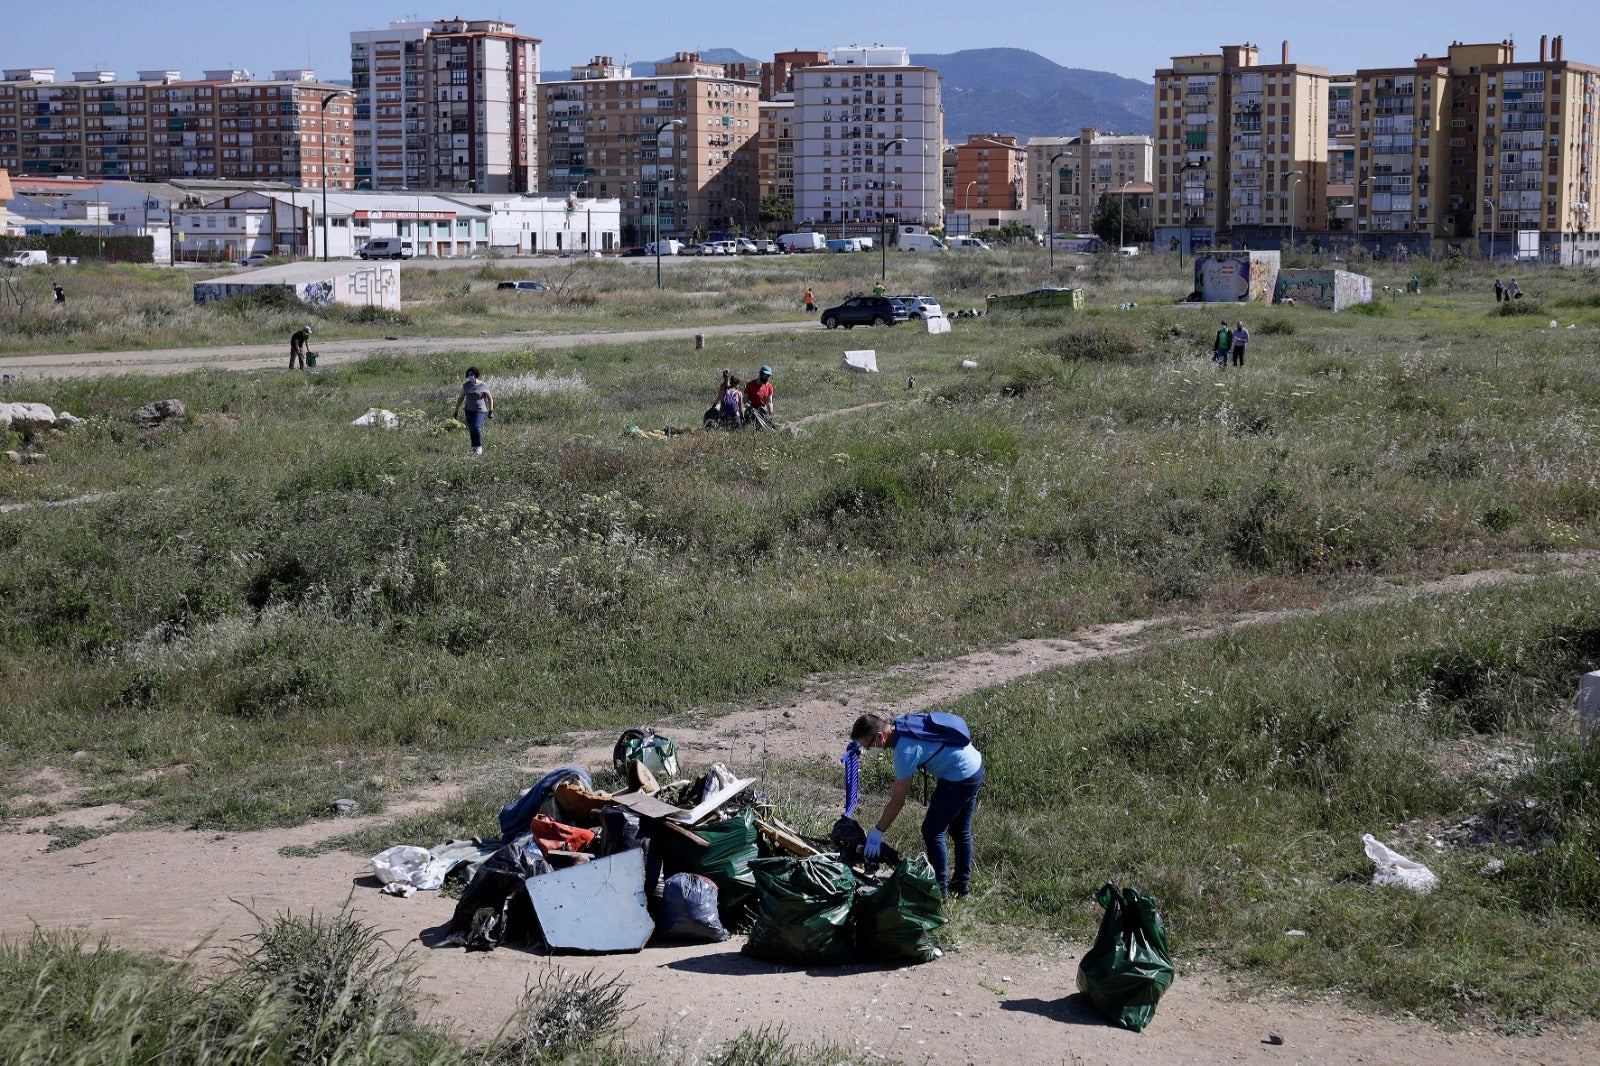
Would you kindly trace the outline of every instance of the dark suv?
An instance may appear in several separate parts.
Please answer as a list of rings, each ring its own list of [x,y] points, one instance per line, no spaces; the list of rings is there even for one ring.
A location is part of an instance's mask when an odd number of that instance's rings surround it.
[[[879,326],[893,325],[897,318],[904,318],[904,313],[897,314],[898,309],[888,297],[867,295],[852,297],[846,300],[842,304],[822,312],[821,321],[826,328],[833,329],[839,326],[849,329],[856,325]]]

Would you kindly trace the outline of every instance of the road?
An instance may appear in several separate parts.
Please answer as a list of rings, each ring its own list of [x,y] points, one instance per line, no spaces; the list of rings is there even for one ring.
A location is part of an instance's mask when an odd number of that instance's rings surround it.
[[[822,328],[815,321],[677,327],[647,330],[561,334],[526,331],[489,335],[319,341],[316,347],[320,366],[347,363],[378,354],[418,355],[457,351],[475,353],[521,348],[562,348],[598,344],[618,344],[677,339],[692,341],[697,334],[713,337],[815,330]],[[34,377],[77,378],[125,374],[178,374],[201,369],[256,370],[287,366],[287,343],[277,342],[273,344],[78,353],[52,353],[0,356],[0,370],[17,380]]]

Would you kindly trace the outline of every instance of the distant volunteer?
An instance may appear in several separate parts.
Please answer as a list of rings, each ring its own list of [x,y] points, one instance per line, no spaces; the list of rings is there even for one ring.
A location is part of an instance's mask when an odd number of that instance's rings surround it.
[[[451,417],[458,417],[465,405],[472,455],[479,455],[483,453],[482,429],[485,421],[493,418],[494,400],[491,391],[482,379],[480,369],[474,366],[467,369],[465,381],[457,397]]]
[[[868,833],[863,853],[868,862],[877,861],[884,836],[901,811],[918,770],[926,770],[937,780],[921,828],[925,848],[943,895],[963,897],[969,892],[973,857],[972,823],[978,795],[985,778],[982,755],[971,741],[970,731],[961,717],[940,711],[902,715],[889,722],[875,714],[862,715],[854,724],[849,738],[863,747],[893,749],[895,781],[882,815]],[[949,871],[944,836],[949,833],[954,851],[954,869]]]

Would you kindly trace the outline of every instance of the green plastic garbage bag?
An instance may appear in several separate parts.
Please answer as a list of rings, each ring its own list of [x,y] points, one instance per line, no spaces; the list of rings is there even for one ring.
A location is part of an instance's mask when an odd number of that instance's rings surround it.
[[[785,856],[752,861],[759,899],[759,913],[742,951],[767,961],[808,965],[838,965],[853,960],[851,915],[857,882],[849,867],[822,854],[801,858]]]
[[[1123,890],[1108,882],[1097,891],[1096,900],[1106,909],[1094,944],[1082,960],[1077,971],[1077,986],[1106,1018],[1136,1033],[1152,1021],[1158,1001],[1174,978],[1175,970],[1167,944],[1165,930],[1154,900],[1132,888]]]
[[[931,933],[947,921],[942,914],[942,899],[934,872],[925,855],[919,855],[901,861],[882,885],[858,894],[854,909],[858,949],[864,958],[881,961],[922,963],[934,960],[942,954],[931,938]]]
[[[756,906],[756,882],[749,864],[758,857],[757,835],[754,812],[747,808],[735,817],[694,826],[693,832],[708,842],[703,848],[673,832],[663,831],[655,835],[654,842],[662,849],[665,874],[694,873],[708,877],[717,884],[720,916],[724,924],[731,928],[745,928],[754,917]]]

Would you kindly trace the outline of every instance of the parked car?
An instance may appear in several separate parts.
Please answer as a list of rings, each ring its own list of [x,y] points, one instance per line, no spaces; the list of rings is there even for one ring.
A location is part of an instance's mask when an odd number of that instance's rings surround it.
[[[252,268],[261,266],[267,263],[270,258],[268,255],[258,254],[246,257],[236,261],[235,266],[241,268]]]
[[[548,285],[542,282],[534,280],[506,280],[498,283],[497,290],[512,290],[522,292],[544,291],[549,289]]]
[[[782,250],[775,241],[764,239],[754,241],[755,249],[755,254],[765,255],[774,254],[781,254]]]
[[[650,250],[642,246],[632,246],[622,250],[620,256],[625,258],[630,257],[645,257],[651,254]]]
[[[602,253],[596,249],[591,249],[586,251],[580,250],[563,252],[557,257],[561,259],[596,258],[602,258]]]
[[[942,310],[938,302],[933,297],[912,295],[899,295],[890,298],[900,301],[905,307],[909,317],[924,320],[930,317],[937,317],[942,316]]]
[[[820,319],[825,328],[832,329],[841,326],[849,330],[856,325],[879,326],[891,325],[897,320],[896,307],[888,297],[867,295],[849,298],[839,305],[823,311]]]

